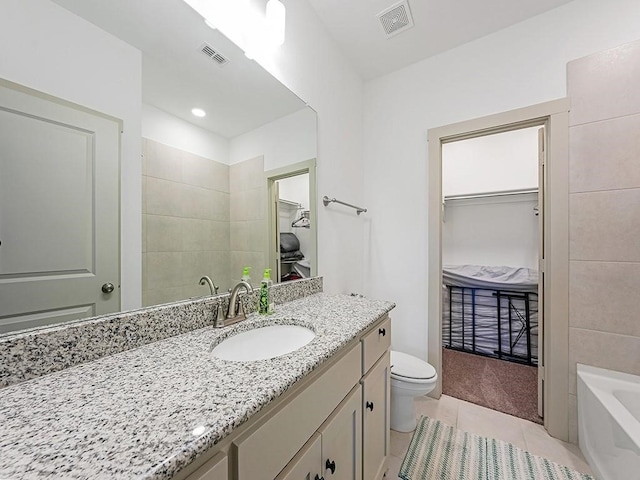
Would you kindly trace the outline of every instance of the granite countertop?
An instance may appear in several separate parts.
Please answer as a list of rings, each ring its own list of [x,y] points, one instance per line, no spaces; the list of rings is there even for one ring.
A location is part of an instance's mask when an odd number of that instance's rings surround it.
[[[64,478],[68,479],[105,478],[168,479],[251,417],[394,307],[393,303],[350,296],[319,293],[277,307],[276,313],[267,317],[252,316],[243,322],[221,329],[207,327],[47,375],[0,390],[0,479]],[[213,357],[209,352],[211,346],[233,333],[271,324],[299,324],[313,329],[317,335],[309,344],[294,352],[277,358],[252,362],[229,362]]]

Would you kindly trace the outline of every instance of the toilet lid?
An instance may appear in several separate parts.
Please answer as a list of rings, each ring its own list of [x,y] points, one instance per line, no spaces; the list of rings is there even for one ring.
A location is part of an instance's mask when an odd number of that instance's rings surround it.
[[[426,380],[434,378],[436,376],[436,372],[433,366],[426,362],[418,358],[401,352],[391,351],[391,372],[392,376],[401,377],[412,379],[422,379]]]

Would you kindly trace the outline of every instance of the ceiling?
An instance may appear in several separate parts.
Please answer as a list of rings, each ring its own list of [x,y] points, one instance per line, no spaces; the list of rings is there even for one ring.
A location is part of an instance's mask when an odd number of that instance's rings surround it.
[[[60,5],[142,51],[142,88],[143,102],[157,107],[178,117],[228,138],[232,138],[301,109],[306,105],[255,62],[247,59],[239,48],[220,33],[206,26],[200,16],[181,0],[52,0]],[[415,26],[389,38],[384,34],[376,15],[394,4],[399,0],[308,0],[326,27],[364,79],[370,79],[393,71],[491,33],[566,3],[570,0],[408,0]],[[205,41],[230,60],[222,68],[198,50]],[[190,112],[193,107],[203,108],[208,114],[204,119],[196,118]],[[302,0],[282,0],[285,4]]]
[[[391,37],[385,35],[376,15],[399,2],[396,0],[308,0],[314,8],[328,31],[341,47],[365,81],[383,75],[492,33],[559,6],[568,3],[573,0],[408,0],[414,23],[413,27]]]
[[[305,107],[305,103],[296,96],[255,62],[247,59],[242,51],[218,31],[206,26],[201,16],[180,0],[52,0],[58,4],[142,51],[142,102],[152,105],[187,121],[229,138],[245,133]],[[230,60],[226,65],[220,66],[199,51],[199,47],[206,42]],[[208,113],[205,118],[197,118],[191,114],[192,107],[200,107]]]

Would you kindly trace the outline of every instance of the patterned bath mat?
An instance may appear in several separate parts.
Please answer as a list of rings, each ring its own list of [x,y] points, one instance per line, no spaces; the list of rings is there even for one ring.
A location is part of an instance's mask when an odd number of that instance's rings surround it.
[[[414,433],[400,470],[399,477],[405,480],[597,480],[593,477],[580,473],[518,448],[506,442],[476,435],[458,430],[437,420],[422,417]]]

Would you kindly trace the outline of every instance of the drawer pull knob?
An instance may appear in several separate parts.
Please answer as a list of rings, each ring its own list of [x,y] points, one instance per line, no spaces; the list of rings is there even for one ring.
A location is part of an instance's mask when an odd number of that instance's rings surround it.
[[[332,475],[335,473],[336,467],[335,461],[330,461],[330,459],[327,459],[326,461],[325,468],[330,470]]]
[[[385,336],[386,334],[386,329],[382,328],[380,328],[379,331],[379,335]]]
[[[315,480],[324,480],[324,477],[320,477],[317,473],[314,479]]]
[[[374,407],[374,406],[373,402],[371,402],[367,401],[366,404],[366,408],[370,410],[371,411],[373,411]]]

